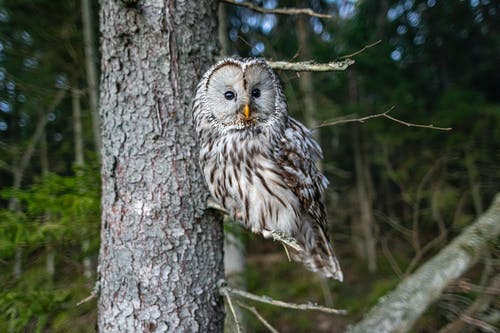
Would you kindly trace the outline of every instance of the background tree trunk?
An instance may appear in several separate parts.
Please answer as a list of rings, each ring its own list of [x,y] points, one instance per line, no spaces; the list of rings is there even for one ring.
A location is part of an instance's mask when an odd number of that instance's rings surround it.
[[[221,218],[214,212],[205,210],[208,193],[197,162],[198,149],[191,113],[191,99],[201,74],[213,63],[217,37],[216,23],[217,3],[209,0],[197,1],[148,1],[136,6],[136,1],[101,1],[102,65],[101,98],[100,112],[102,121],[103,162],[102,169],[103,175],[101,247],[99,261],[100,291],[98,323],[100,332],[220,332],[223,328],[223,302],[218,294],[217,281],[223,277],[223,236]]]
[[[82,12],[83,34],[84,40],[85,60],[86,78],[88,89],[90,108],[95,149],[98,157],[100,157],[102,143],[101,142],[100,127],[98,107],[98,93],[99,89],[98,84],[98,74],[96,62],[96,54],[94,42],[93,21],[92,9],[90,0],[82,0],[81,5]]]

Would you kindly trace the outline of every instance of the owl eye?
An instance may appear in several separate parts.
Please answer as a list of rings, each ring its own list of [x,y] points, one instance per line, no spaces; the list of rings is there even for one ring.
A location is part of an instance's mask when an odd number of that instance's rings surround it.
[[[256,88],[254,88],[251,93],[252,96],[256,98],[260,97],[261,96],[261,92],[260,89]]]
[[[230,100],[234,99],[235,95],[232,91],[226,91],[224,94],[225,99]]]

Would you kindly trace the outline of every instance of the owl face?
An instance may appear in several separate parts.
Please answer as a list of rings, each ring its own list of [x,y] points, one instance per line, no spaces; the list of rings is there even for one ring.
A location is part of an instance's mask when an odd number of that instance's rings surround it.
[[[277,101],[277,97],[280,93],[278,80],[275,74],[263,60],[254,59],[249,61],[241,61],[233,59],[226,59],[218,64],[210,71],[206,81],[205,90],[205,112],[209,112],[209,117],[216,126],[225,130],[243,131],[268,125],[275,120],[281,109]]]

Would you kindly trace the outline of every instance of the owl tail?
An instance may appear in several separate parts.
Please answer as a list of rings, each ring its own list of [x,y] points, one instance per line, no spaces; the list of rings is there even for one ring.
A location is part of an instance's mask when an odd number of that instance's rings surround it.
[[[306,267],[306,268],[314,272],[319,272],[324,276],[328,278],[333,278],[341,282],[343,279],[343,274],[338,261],[334,253],[333,248],[329,240],[327,235],[321,226],[316,223],[304,223],[302,229],[296,236],[297,241],[302,245],[302,250],[294,249],[291,253],[293,259],[302,262]]]

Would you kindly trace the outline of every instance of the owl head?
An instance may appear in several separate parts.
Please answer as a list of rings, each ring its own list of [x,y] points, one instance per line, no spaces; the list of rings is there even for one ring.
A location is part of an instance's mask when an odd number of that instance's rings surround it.
[[[286,104],[278,78],[274,72],[263,59],[238,59],[228,58],[219,62],[209,69],[204,75],[198,86],[194,103],[194,115],[198,130],[212,128],[222,133],[235,132],[251,132],[283,122],[286,115]]]

